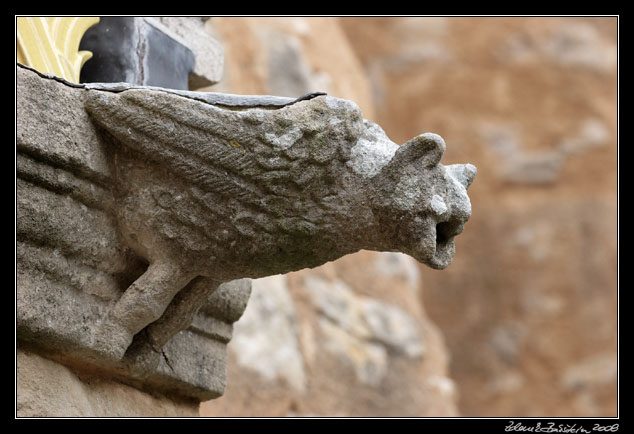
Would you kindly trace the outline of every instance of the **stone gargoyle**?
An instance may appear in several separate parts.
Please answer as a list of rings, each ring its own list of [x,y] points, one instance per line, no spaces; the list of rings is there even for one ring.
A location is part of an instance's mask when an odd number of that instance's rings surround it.
[[[361,249],[403,252],[437,270],[449,266],[454,254],[454,239],[471,215],[471,204],[466,192],[477,171],[471,164],[441,165],[445,144],[440,136],[426,132],[399,146],[392,142],[378,125],[363,118],[357,104],[316,92],[297,99],[175,91],[119,85],[87,85],[86,110],[101,131],[112,140],[115,181],[116,218],[127,244],[150,263],[147,271],[126,290],[100,325],[96,336],[115,360],[134,353],[135,345],[159,350],[174,334],[186,327],[210,289],[223,282],[245,277],[257,278],[317,266]],[[140,339],[132,339],[143,330],[144,338]]]

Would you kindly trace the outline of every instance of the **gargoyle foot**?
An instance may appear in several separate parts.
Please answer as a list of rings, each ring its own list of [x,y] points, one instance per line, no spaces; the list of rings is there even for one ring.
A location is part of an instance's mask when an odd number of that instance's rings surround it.
[[[153,262],[142,276],[137,279],[124,293],[106,315],[96,331],[95,336],[95,346],[106,355],[116,360],[121,360],[136,334],[148,325],[162,316],[165,310],[174,297],[194,277],[189,273],[184,271],[183,267],[167,262]]]
[[[154,373],[160,361],[162,353],[162,349],[153,346],[147,336],[147,330],[144,330],[135,337],[135,338],[125,354],[123,361],[127,368],[136,378],[143,379]]]
[[[162,357],[168,367],[172,369],[170,362],[163,349],[165,345],[174,335],[190,326],[195,315],[207,299],[208,295],[220,286],[217,280],[200,276],[193,280],[175,296],[161,317],[149,325],[134,337],[133,341],[125,355],[124,360],[129,370],[139,378],[144,378],[151,375],[156,369]]]

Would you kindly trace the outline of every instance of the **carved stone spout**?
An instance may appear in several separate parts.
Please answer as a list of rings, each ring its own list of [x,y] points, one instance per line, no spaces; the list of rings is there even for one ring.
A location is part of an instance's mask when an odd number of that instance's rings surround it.
[[[399,146],[389,140],[379,126],[364,119],[355,103],[314,92],[297,99],[267,96],[243,96],[182,91],[118,84],[74,84],[17,64],[17,333],[20,344],[88,373],[107,374],[128,383],[204,401],[222,395],[225,385],[226,344],[231,338],[232,325],[244,311],[250,290],[250,279],[317,266],[361,249],[403,252],[438,270],[452,262],[455,238],[472,212],[466,191],[476,173],[473,165],[440,165],[446,143],[438,136],[427,132]]]
[[[298,98],[249,97],[115,86],[88,86],[85,107],[94,122],[113,138],[116,216],[126,242],[150,264],[146,272],[126,290],[96,331],[113,358],[122,358],[136,335],[144,329],[145,336],[128,351],[128,356],[142,354],[144,346],[160,348],[172,335],[187,326],[211,286],[242,277],[255,278],[317,266],[361,249],[404,252],[435,269],[447,267],[454,256],[454,236],[460,233],[472,210],[466,191],[477,171],[471,164],[446,166],[439,163],[446,147],[442,137],[426,132],[399,146],[391,141],[377,124],[364,119],[355,103],[317,93]]]

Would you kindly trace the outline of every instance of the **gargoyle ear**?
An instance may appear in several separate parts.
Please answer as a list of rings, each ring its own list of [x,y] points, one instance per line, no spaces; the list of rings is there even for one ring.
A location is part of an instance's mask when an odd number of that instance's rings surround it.
[[[439,135],[432,133],[425,133],[411,139],[400,146],[396,153],[395,157],[402,161],[416,161],[420,160],[424,167],[433,167],[439,163],[446,149],[446,145],[443,139]]]
[[[454,164],[446,166],[446,168],[450,175],[466,188],[470,186],[476,176],[477,170],[475,166],[471,164]]]

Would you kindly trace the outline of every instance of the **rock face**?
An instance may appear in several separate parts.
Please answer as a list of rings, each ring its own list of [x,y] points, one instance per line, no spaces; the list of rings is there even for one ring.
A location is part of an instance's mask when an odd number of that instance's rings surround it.
[[[423,370],[401,371],[414,385],[430,374],[429,401],[444,403],[445,412],[420,406],[419,415],[458,414],[468,416],[611,416],[616,413],[617,211],[616,18],[470,17],[338,18],[215,18],[206,23],[226,47],[225,78],[218,89],[241,93],[268,93],[270,88],[290,96],[316,90],[357,101],[365,117],[379,123],[396,142],[406,140],[421,129],[440,133],[451,144],[444,158],[472,162],[478,166],[478,180],[469,190],[475,209],[467,232],[458,239],[459,256],[441,273],[425,269],[407,268],[411,280],[420,272],[424,310],[416,318],[422,325],[438,324],[450,350],[423,339],[423,355],[416,366],[434,366],[435,373]],[[310,385],[299,391],[283,385],[288,379],[263,375],[256,368],[238,364],[240,348],[229,350],[230,379],[225,397],[202,405],[201,414],[267,414],[310,413],[310,402],[320,401],[318,414],[386,414],[390,404],[378,405],[371,390],[349,385],[363,384],[355,372],[364,372],[362,360],[373,360],[379,372],[392,373],[393,360],[365,348],[357,365],[336,353],[342,342],[358,342],[358,337],[323,313],[323,306],[312,304],[319,290],[310,290],[290,277],[284,279],[302,325],[295,344],[287,344],[289,354],[298,352],[306,361],[331,358],[323,370],[292,368],[297,374],[294,384],[303,379]],[[352,288],[356,297],[376,297],[404,309],[418,301],[389,296],[371,282],[379,272],[389,274],[390,256],[354,264],[363,253],[346,258],[322,269],[330,286]],[[321,347],[322,335],[341,338],[327,350]],[[393,289],[404,275],[397,274],[382,282]],[[312,393],[311,386],[330,391],[327,399]],[[454,383],[457,393],[450,399],[438,391],[450,391]],[[299,315],[305,305],[312,316]]]
[[[371,77],[377,104],[377,120],[389,135],[407,137],[408,129],[427,128],[442,135],[452,146],[445,158],[473,161],[479,168],[478,182],[469,191],[475,208],[468,232],[459,242],[460,256],[444,272],[423,271],[423,299],[426,310],[445,336],[451,355],[451,375],[460,393],[459,409],[466,416],[615,416],[617,408],[617,70],[617,18],[562,17],[466,18],[413,17],[395,18],[339,19],[350,42]]]
[[[441,335],[427,319],[419,304],[420,276],[416,261],[403,254],[362,251],[314,269],[254,280],[252,296],[244,315],[236,325],[234,338],[229,345],[228,385],[224,396],[201,404],[201,416],[395,416],[456,416],[456,390],[453,382],[447,375],[447,359]]]

